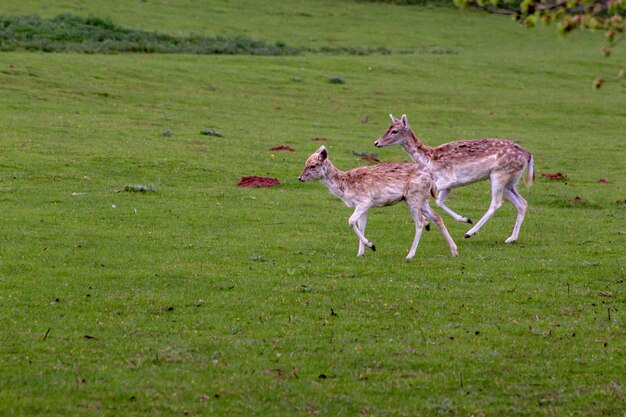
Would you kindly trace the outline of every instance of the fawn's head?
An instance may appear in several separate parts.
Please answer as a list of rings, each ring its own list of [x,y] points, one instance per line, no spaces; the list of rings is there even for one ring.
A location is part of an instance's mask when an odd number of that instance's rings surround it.
[[[328,152],[325,146],[321,146],[318,150],[309,157],[306,162],[303,170],[298,179],[303,182],[323,178],[326,174],[326,168],[328,164]]]
[[[374,144],[377,147],[381,147],[404,143],[408,138],[413,136],[411,130],[407,117],[403,115],[400,120],[389,114],[392,121],[392,125],[387,130]]]

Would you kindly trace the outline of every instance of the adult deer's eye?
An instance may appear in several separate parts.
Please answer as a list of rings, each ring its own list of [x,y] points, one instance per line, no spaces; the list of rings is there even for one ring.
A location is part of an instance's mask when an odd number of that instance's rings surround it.
[[[395,129],[391,131],[392,132],[390,133],[394,135],[398,133],[398,130]]]

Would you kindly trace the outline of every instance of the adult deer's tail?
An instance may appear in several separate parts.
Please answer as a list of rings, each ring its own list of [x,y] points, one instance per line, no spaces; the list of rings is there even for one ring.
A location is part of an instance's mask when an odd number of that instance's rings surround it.
[[[526,175],[524,179],[524,184],[526,188],[528,188],[532,186],[534,177],[534,159],[532,154],[530,154],[529,162],[528,162]]]
[[[432,197],[436,199],[438,198],[438,189],[437,189],[434,177],[431,172],[431,187],[430,192]]]

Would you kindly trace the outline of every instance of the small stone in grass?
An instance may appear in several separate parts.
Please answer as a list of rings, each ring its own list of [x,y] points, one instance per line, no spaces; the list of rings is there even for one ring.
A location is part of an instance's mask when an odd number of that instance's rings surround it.
[[[206,128],[201,131],[201,134],[208,136],[222,137],[223,135],[219,132],[213,129],[210,129]]]

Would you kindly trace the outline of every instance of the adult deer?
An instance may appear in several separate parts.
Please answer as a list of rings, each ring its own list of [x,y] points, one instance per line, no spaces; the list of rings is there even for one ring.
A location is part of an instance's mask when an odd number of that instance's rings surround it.
[[[473,236],[492,216],[501,207],[503,195],[517,208],[517,216],[512,235],[504,241],[508,243],[516,241],[528,206],[527,202],[517,191],[516,186],[526,170],[524,183],[527,188],[532,185],[534,174],[533,154],[511,141],[499,139],[482,139],[451,142],[433,148],[426,145],[414,134],[405,115],[398,119],[390,115],[393,123],[381,137],[375,142],[375,146],[380,147],[398,144],[407,152],[414,161],[430,170],[434,178],[439,194],[436,204],[458,221],[473,224],[470,219],[456,213],[443,203],[452,189],[487,179],[491,180],[491,202],[488,210],[478,222],[465,234],[465,239]]]
[[[327,150],[323,145],[308,158],[299,179],[301,181],[319,180],[327,186],[330,192],[341,199],[349,207],[356,208],[349,220],[349,224],[359,238],[359,247],[357,256],[363,256],[365,245],[375,251],[375,245],[364,236],[369,208],[389,206],[405,200],[414,219],[416,231],[412,245],[406,258],[412,259],[416,251],[424,225],[424,216],[434,222],[440,229],[449,246],[453,256],[458,256],[457,247],[448,232],[440,216],[429,207],[428,200],[430,195],[436,196],[437,192],[430,172],[412,163],[384,163],[372,166],[359,167],[345,172],[336,168],[329,159]]]

